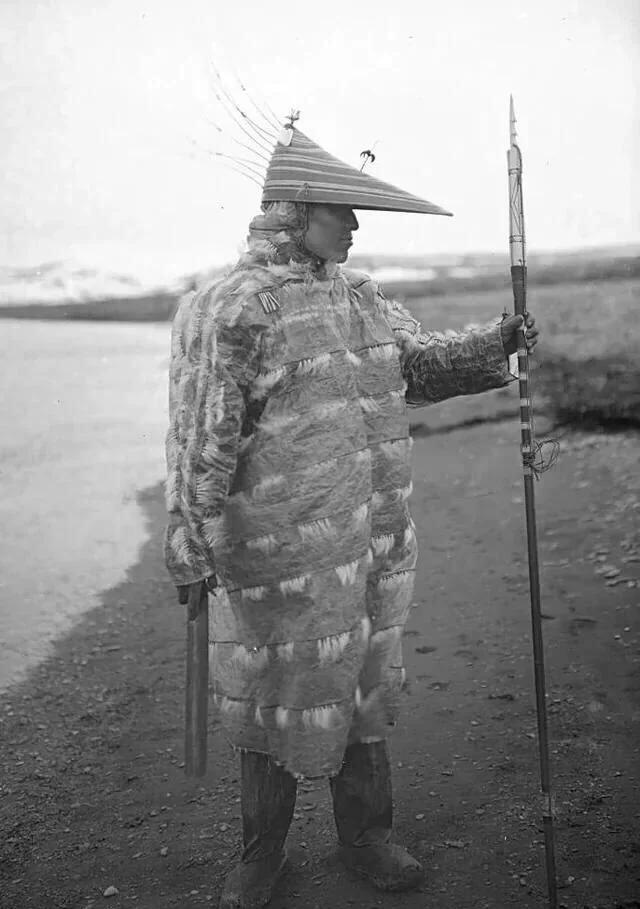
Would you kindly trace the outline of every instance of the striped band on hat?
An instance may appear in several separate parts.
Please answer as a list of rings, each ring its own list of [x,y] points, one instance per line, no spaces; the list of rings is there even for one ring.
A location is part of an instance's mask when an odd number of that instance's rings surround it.
[[[285,130],[287,145],[280,140],[275,148],[267,170],[262,197],[262,202],[286,201],[345,205],[355,209],[382,210],[447,215],[452,213],[436,205],[362,172],[332,156],[296,128],[291,127]]]

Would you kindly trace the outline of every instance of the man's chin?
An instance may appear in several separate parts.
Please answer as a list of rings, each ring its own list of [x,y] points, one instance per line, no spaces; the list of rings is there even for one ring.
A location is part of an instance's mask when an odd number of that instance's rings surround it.
[[[347,261],[349,255],[351,243],[348,247],[337,250],[335,250],[326,258],[320,259],[325,262],[331,262],[337,264],[341,264]]]

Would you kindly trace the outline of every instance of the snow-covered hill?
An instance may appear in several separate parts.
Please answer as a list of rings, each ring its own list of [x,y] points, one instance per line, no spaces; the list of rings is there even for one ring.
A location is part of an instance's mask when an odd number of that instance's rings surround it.
[[[181,293],[186,279],[182,279],[171,286],[155,286],[144,283],[133,277],[80,266],[64,262],[54,262],[27,268],[0,267],[0,306],[36,303],[54,305],[140,297],[160,293]]]

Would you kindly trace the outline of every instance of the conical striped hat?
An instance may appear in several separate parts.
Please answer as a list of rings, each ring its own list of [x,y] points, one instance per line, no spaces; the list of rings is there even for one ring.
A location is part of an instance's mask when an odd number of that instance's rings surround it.
[[[288,201],[345,205],[355,209],[364,209],[451,215],[449,211],[362,172],[334,157],[293,126],[287,126],[282,132],[274,150],[266,174],[262,202]]]

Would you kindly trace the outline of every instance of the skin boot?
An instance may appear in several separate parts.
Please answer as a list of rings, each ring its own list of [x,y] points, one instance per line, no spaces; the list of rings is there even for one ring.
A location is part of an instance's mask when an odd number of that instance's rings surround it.
[[[404,848],[390,843],[392,824],[392,799],[390,767],[385,740],[369,744],[359,743],[348,746],[340,773],[330,781],[336,825],[340,844],[339,857],[347,867],[368,880],[379,889],[387,891],[401,891],[415,888],[422,882],[423,868]]]
[[[240,863],[229,873],[225,881],[218,909],[260,909],[269,903],[276,883],[285,866],[286,856],[284,845],[295,807],[297,783],[293,776],[275,764],[267,755],[255,752],[242,752],[241,757],[241,774],[242,782],[241,797],[244,849]]]

